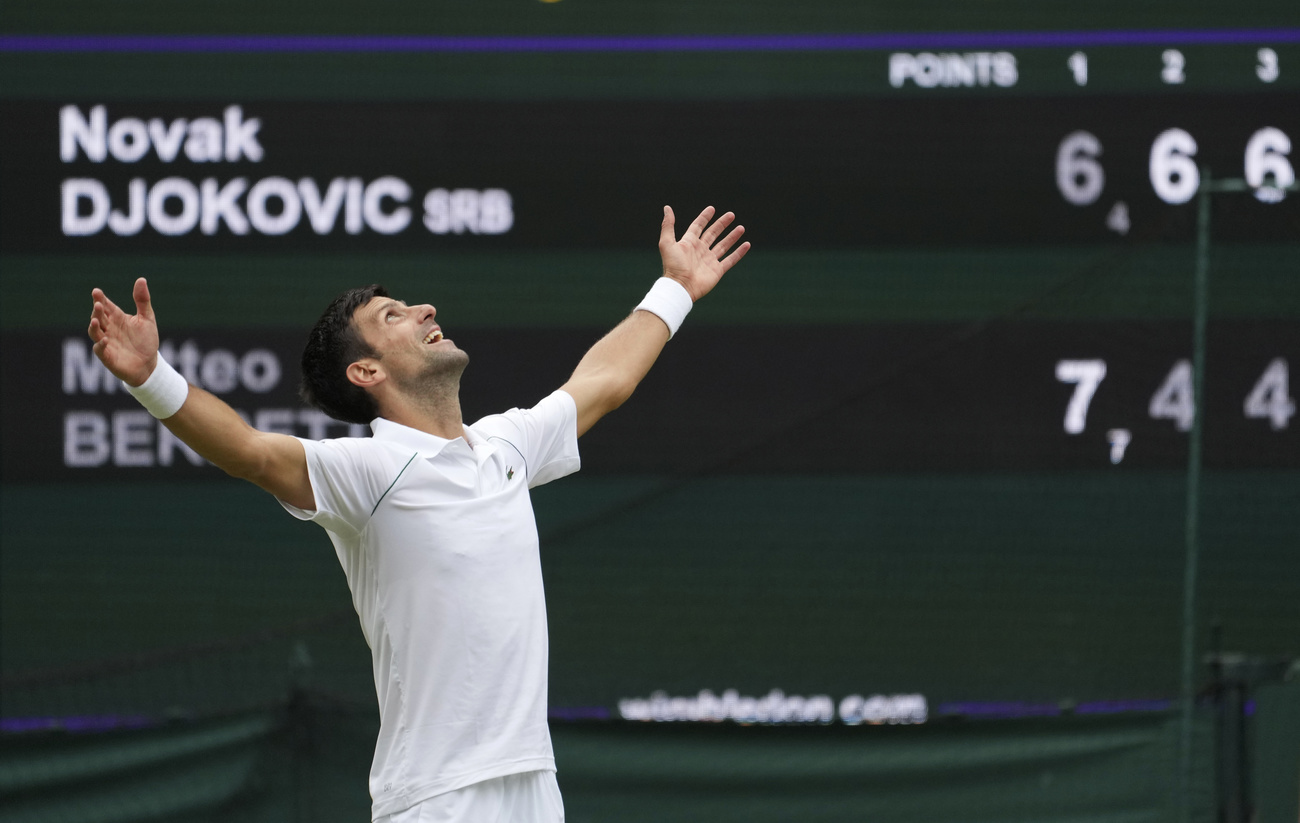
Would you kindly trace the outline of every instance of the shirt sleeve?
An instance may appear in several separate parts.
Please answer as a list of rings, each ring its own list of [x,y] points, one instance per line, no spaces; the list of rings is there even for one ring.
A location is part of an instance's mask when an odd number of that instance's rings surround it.
[[[530,409],[512,409],[502,414],[487,416],[473,425],[474,430],[489,440],[496,439],[504,440],[524,457],[528,486],[533,488],[577,471],[581,467],[577,439],[577,405],[569,394],[561,390],[557,390]]]
[[[305,448],[309,478],[316,504],[315,511],[300,509],[280,499],[281,505],[291,514],[300,519],[315,522],[332,532],[353,536],[362,530],[379,503],[405,470],[402,459],[368,438],[346,438],[318,441],[298,438]],[[412,460],[417,455],[413,452],[408,456]]]

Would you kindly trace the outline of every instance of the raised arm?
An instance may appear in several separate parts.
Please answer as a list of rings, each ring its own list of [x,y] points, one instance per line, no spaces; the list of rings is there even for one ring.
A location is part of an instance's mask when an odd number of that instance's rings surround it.
[[[315,508],[315,500],[308,477],[305,450],[294,437],[254,430],[228,405],[210,393],[191,385],[178,411],[161,420],[180,440],[229,474],[248,480],[290,504],[309,511]],[[113,375],[134,387],[139,387],[153,374],[158,365],[159,337],[147,283],[140,277],[133,286],[136,315],[128,315],[99,289],[92,290],[93,309],[88,331],[96,354]]]
[[[671,335],[666,321],[656,314],[639,307],[588,351],[570,378],[561,388],[574,398],[577,408],[577,430],[579,437],[592,427],[599,419],[625,402],[648,372]],[[693,303],[711,291],[725,273],[749,252],[750,244],[745,242],[728,254],[744,232],[743,226],[737,226],[722,237],[735,218],[730,211],[711,223],[715,210],[708,206],[689,226],[679,241],[675,234],[675,219],[672,208],[665,206],[659,245],[663,266],[663,275],[680,285]]]

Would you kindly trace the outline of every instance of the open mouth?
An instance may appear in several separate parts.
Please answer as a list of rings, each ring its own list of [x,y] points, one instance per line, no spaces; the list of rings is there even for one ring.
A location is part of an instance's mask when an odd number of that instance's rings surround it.
[[[443,340],[443,334],[439,328],[434,328],[424,337],[423,342],[425,344],[433,344]]]

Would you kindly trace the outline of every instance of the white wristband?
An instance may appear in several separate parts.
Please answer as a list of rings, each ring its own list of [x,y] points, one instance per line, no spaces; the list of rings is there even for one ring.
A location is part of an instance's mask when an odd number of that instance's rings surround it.
[[[136,388],[124,383],[128,392],[137,399],[152,416],[159,419],[165,419],[175,415],[187,399],[190,384],[171,366],[159,355],[156,367],[144,383]]]
[[[685,287],[670,277],[660,277],[654,284],[636,309],[650,312],[661,318],[668,327],[671,337],[675,335],[693,305],[693,301]]]

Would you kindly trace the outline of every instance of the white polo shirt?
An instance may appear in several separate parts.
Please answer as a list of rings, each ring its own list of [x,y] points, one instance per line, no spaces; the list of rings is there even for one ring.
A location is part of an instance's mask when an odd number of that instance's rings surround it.
[[[465,428],[464,439],[446,440],[381,418],[372,423],[374,437],[303,442],[317,510],[305,511],[281,502],[294,516],[316,522],[327,530],[344,569],[371,653],[382,722],[370,776],[373,817],[395,813],[435,795],[508,774],[555,768],[547,721],[548,638],[538,538],[528,490],[579,469],[574,400],[558,390],[530,409],[489,416]]]

